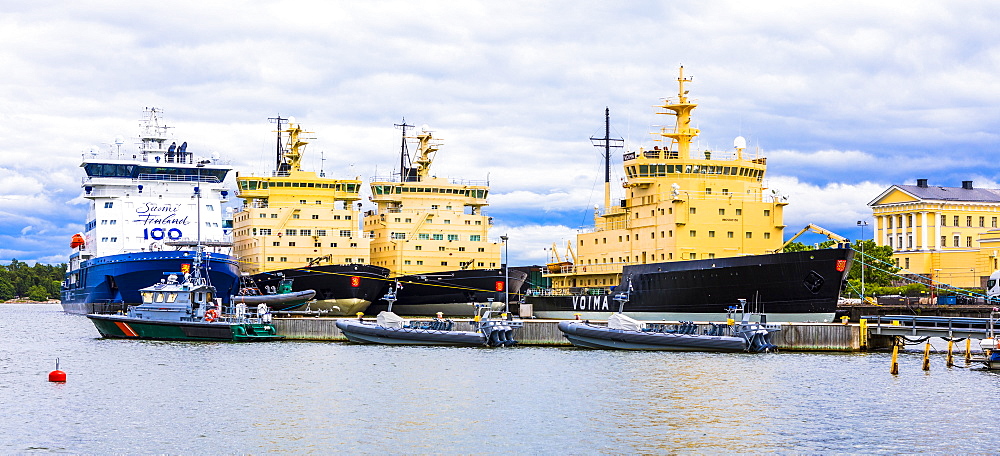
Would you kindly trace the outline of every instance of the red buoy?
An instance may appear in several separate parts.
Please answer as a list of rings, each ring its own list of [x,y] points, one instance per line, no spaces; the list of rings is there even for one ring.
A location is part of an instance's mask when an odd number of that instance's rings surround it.
[[[49,382],[53,382],[66,383],[66,372],[59,370],[59,360],[57,357],[56,364],[56,370],[49,373],[48,380]]]

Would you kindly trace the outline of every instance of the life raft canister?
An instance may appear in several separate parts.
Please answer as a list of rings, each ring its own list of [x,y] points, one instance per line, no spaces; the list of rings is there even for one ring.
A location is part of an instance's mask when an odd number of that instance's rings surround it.
[[[83,236],[82,235],[78,233],[73,235],[71,240],[70,247],[74,249],[78,247],[81,247],[85,245],[85,241]]]

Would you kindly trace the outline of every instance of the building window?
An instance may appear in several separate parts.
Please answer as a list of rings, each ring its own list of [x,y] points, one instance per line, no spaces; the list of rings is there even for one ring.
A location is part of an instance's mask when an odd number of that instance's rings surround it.
[[[887,247],[888,245],[891,249],[893,247],[892,242],[892,236],[891,235],[887,235]]]
[[[340,230],[339,232],[339,236],[342,237],[351,237],[351,231],[349,230]]]
[[[430,238],[430,234],[426,233],[419,233],[418,235],[418,239],[423,240],[429,240]]]
[[[997,228],[997,217],[992,217],[991,220],[991,227],[993,228]]]
[[[910,260],[909,258],[905,258],[904,261],[905,265],[904,267],[905,269],[909,269],[910,267]]]
[[[270,235],[272,234],[272,230],[268,228],[261,228],[259,231],[260,235]]]
[[[959,247],[960,237],[959,235],[954,235],[953,238],[953,247]]]
[[[750,239],[752,238],[752,232],[745,232],[745,238]]]
[[[286,229],[285,231],[285,235],[290,236],[296,236],[297,234],[297,230],[295,229]]]
[[[417,260],[416,263],[418,265],[423,265],[423,261],[421,260]]]
[[[391,239],[405,239],[406,237],[406,233],[404,232],[391,232]]]
[[[433,234],[432,237],[433,240],[443,240],[444,238],[443,234]]]
[[[711,230],[709,231],[708,232],[708,237],[710,238],[714,238],[715,236],[715,231]]]
[[[299,200],[299,204],[304,205],[306,204],[306,200],[302,199],[303,200]]]
[[[417,251],[421,251],[422,250],[422,246],[420,245],[418,245],[413,248]]]
[[[304,229],[300,230],[300,235],[303,236],[311,236],[312,234],[312,230],[310,229]]]
[[[409,265],[411,264],[411,260],[404,260],[404,265]]]
[[[481,235],[470,235],[470,241],[477,242],[481,241]]]
[[[104,204],[104,208],[112,208],[113,206],[113,202],[105,202]]]
[[[967,227],[972,227],[972,216],[966,216],[966,221]]]
[[[764,216],[770,216],[770,210],[766,209],[764,211]]]
[[[690,208],[689,209],[689,213],[692,214],[696,214],[696,208],[692,207]]]
[[[280,257],[280,262],[287,262],[287,257]]]
[[[441,266],[448,266],[448,262],[446,261],[441,261]]]
[[[278,218],[278,214],[276,213],[272,213],[271,215],[270,213],[270,218],[274,218],[274,219]]]
[[[946,247],[947,245],[947,237],[945,236],[941,236],[940,242],[940,246],[942,247]]]
[[[313,214],[312,216],[311,214],[311,219],[316,220],[320,219],[318,214]]]
[[[696,230],[690,230],[689,233],[689,237],[696,237]]]
[[[447,240],[450,241],[457,241],[459,240],[459,236],[456,234],[448,234],[447,236]],[[596,238],[595,240],[595,245],[596,243]]]
[[[697,254],[695,253],[690,253],[689,255],[689,259],[693,260],[697,259]]]
[[[985,218],[984,216],[980,216],[979,218],[978,216],[979,227],[985,227]]]
[[[330,247],[333,248],[337,247],[337,243],[330,243]]]
[[[300,218],[300,214],[296,213],[292,215],[293,220],[294,219],[298,219]]]
[[[266,218],[267,216],[267,214],[265,213],[260,213],[259,216],[259,218]]]
[[[321,247],[321,243],[319,242],[314,242],[314,247]]]
[[[717,211],[719,211],[719,215],[725,215],[725,209],[723,208],[721,208]]]
[[[734,238],[734,232],[732,231],[728,231],[727,234],[727,238]]]
[[[710,194],[712,193],[712,189],[710,188],[706,188],[705,194],[706,192],[706,194]]]
[[[327,233],[325,229],[317,229],[316,232],[316,236],[326,236]]]
[[[715,254],[713,253],[709,253],[708,256],[709,259],[715,259]]]
[[[735,215],[740,216],[738,215],[742,215],[742,209],[735,209]]]
[[[275,241],[275,242],[272,243],[272,246],[280,246],[280,242]]]
[[[957,216],[953,216],[953,226],[959,226],[959,216],[955,215]]]
[[[942,215],[940,217],[940,225],[943,226],[947,226],[947,221],[946,223],[947,217],[948,216]],[[891,222],[889,227],[890,229],[891,227]]]
[[[293,240],[292,242],[288,242],[288,246],[290,247],[294,247],[296,244]]]
[[[966,239],[966,246],[968,247],[972,247],[972,238],[971,236],[967,236]]]
[[[269,256],[267,257],[266,257],[268,262],[272,262],[274,261],[274,257],[273,256]]]
[[[912,235],[908,235],[907,238],[907,247],[908,249],[912,249],[913,247],[913,239]]]
[[[763,235],[764,239],[770,239],[771,235],[770,237],[771,233],[769,232],[765,232]]]

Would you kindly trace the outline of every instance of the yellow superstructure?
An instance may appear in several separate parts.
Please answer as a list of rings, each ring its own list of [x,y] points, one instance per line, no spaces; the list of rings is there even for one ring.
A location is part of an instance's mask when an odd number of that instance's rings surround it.
[[[988,276],[999,267],[997,257],[1000,250],[1000,230],[997,225],[1000,214],[1000,190],[975,188],[972,181],[964,181],[962,187],[948,187],[929,185],[927,179],[917,179],[917,185],[893,185],[869,203],[874,217],[874,240],[877,245],[890,246],[898,266],[902,268],[900,273],[924,282],[929,280],[958,287],[983,287]]]
[[[489,187],[487,182],[453,180],[431,176],[429,170],[439,146],[429,131],[422,131],[414,137],[418,142],[417,155],[411,167],[401,166],[400,180],[375,177],[371,181],[372,201],[377,208],[365,214],[363,228],[371,238],[371,264],[390,269],[390,277],[468,269],[496,269],[500,267],[500,244],[487,240],[492,220],[482,212],[487,203]]]
[[[691,126],[691,113],[697,105],[688,98],[682,66],[678,79],[679,89],[677,97],[664,102],[659,113],[676,117],[674,128],[661,127],[656,139],[661,145],[624,154],[625,198],[594,213],[594,231],[577,235],[567,256],[549,266],[547,276],[552,278],[553,288],[567,290],[572,287],[606,287],[619,284],[622,268],[626,265],[773,253],[782,247],[784,198],[762,186],[766,170],[766,160],[759,151],[748,151],[743,137],[736,138],[733,150],[722,152],[692,149],[692,141],[700,132]]]
[[[237,196],[243,200],[243,206],[234,216],[234,252],[240,263],[241,271],[252,274],[282,269],[302,267],[312,264],[365,264],[369,262],[370,240],[359,229],[360,204],[356,204],[362,184],[360,179],[331,179],[301,169],[301,159],[307,142],[300,124],[290,123],[287,130],[280,130],[289,137],[277,170],[269,176],[237,175]]]

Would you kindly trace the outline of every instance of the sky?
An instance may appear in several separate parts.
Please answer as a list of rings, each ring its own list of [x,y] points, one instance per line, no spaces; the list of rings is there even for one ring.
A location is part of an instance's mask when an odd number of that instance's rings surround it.
[[[699,1],[420,1],[64,2],[5,2],[0,15],[0,222],[0,261],[65,263],[71,235],[84,229],[88,201],[81,197],[81,153],[108,147],[117,135],[134,142],[143,107],[161,107],[174,135],[198,155],[219,154],[241,172],[269,172],[275,136],[267,117],[292,116],[314,137],[307,149],[303,167],[343,178],[386,176],[398,162],[399,122],[428,126],[443,143],[431,170],[436,176],[491,181],[492,238],[509,235],[510,264],[543,264],[552,242],[561,244],[592,223],[593,205],[603,203],[603,158],[588,138],[603,135],[605,106],[612,112],[612,135],[624,138],[627,150],[653,146],[652,133],[666,119],[652,107],[676,93],[678,67],[683,64],[696,109],[697,149],[729,150],[740,134],[769,158],[765,185],[790,197],[785,211],[786,237],[811,222],[852,239],[862,236],[856,221],[871,221],[869,202],[890,186],[928,178],[931,185],[956,186],[969,179],[978,187],[1000,188],[997,155],[1000,138],[1000,3],[981,1]],[[621,181],[621,154],[613,155],[612,181]],[[815,235],[801,238],[809,243],[826,239]]]

